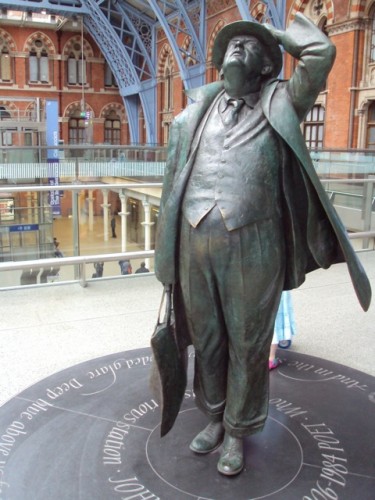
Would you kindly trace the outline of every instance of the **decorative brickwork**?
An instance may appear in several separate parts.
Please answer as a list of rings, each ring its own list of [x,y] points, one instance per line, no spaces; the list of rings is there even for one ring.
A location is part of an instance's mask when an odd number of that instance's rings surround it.
[[[63,57],[65,58],[69,57],[70,53],[82,52],[81,44],[82,46],[82,40],[80,34],[75,36],[71,37],[65,45],[63,49]],[[93,50],[91,46],[85,38],[83,41],[83,52],[87,58],[93,58],[94,56]]]
[[[211,0],[207,2],[207,14],[208,16],[212,16],[221,12],[227,9],[236,5],[236,4],[235,0]]]
[[[299,12],[304,13],[305,15],[313,20],[319,20],[322,15],[325,15],[327,18],[327,24],[331,24],[334,20],[334,8],[332,0],[295,0],[291,9],[289,18],[291,22],[294,18],[296,13]]]
[[[1,45],[0,49],[6,45],[10,52],[16,52],[17,50],[16,44],[12,37],[8,32],[3,29],[0,29],[0,35]]]
[[[119,103],[114,102],[110,103],[109,103],[102,108],[99,114],[99,118],[104,119],[111,111],[115,111],[118,116],[120,117],[121,121],[126,122],[127,122],[127,115],[126,115],[124,106]]]
[[[44,47],[48,52],[51,55],[56,53],[56,50],[54,44],[50,38],[43,32],[39,31],[35,32],[31,35],[27,39],[23,49],[25,53],[29,53],[35,46],[35,41],[39,40],[43,43]]]

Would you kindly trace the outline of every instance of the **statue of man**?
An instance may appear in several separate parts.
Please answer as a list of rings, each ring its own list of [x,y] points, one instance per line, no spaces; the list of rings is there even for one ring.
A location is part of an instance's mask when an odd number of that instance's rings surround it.
[[[298,287],[304,281],[306,273],[339,262],[346,261],[359,301],[365,311],[370,306],[371,290],[367,277],[348,239],[345,229],[328,199],[314,170],[300,130],[300,123],[313,105],[326,80],[335,58],[335,47],[316,26],[298,13],[287,31],[247,21],[235,22],[224,27],[217,36],[213,50],[213,60],[222,75],[222,80],[188,92],[193,101],[175,120],[171,128],[167,162],[158,224],[155,267],[157,277],[168,289],[172,289],[179,346],[183,348],[192,343],[195,349],[194,387],[197,405],[208,416],[209,424],[191,442],[190,449],[199,454],[209,453],[223,444],[217,470],[224,475],[236,475],[244,468],[243,438],[263,429],[268,411],[268,357],[276,315],[282,291]],[[299,62],[290,80],[282,82],[276,78],[283,66],[280,45]]]

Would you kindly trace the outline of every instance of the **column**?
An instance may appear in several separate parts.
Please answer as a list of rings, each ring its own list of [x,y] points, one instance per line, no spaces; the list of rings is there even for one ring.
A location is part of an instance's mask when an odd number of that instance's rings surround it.
[[[35,217],[34,213],[33,204],[33,193],[31,192],[27,192],[26,195],[27,217],[25,221],[27,223],[35,222],[34,216]]]
[[[93,206],[95,198],[93,196],[93,190],[89,190],[89,195],[87,199],[88,203],[88,228],[91,233],[93,231],[94,219],[94,213]]]
[[[109,204],[108,203],[108,190],[103,189],[103,203],[101,206],[103,209],[103,216],[104,236],[104,241],[108,241],[108,237],[109,217],[109,210],[111,205]]]
[[[127,216],[128,216],[130,212],[127,212],[127,197],[123,191],[121,191],[119,195],[121,202],[121,212],[118,213],[121,217],[121,251],[126,253],[127,249]]]
[[[145,221],[141,223],[144,227],[145,235],[145,251],[150,250],[151,248],[151,226],[155,224],[151,221],[151,206],[149,202],[147,197],[146,196],[142,202],[144,210],[145,217]],[[146,266],[149,270],[150,268],[150,260],[151,259],[147,258],[145,260]]]

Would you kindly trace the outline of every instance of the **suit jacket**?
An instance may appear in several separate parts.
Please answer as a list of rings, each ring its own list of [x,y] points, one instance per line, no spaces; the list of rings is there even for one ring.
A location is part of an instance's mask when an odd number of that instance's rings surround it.
[[[365,272],[349,241],[346,230],[326,194],[314,169],[300,129],[300,123],[313,104],[332,66],[335,55],[334,45],[309,21],[301,15],[297,15],[295,21],[285,33],[282,42],[285,49],[294,56],[301,60],[291,79],[287,81],[271,80],[265,83],[261,91],[261,106],[270,124],[284,142],[288,160],[281,174],[282,184],[283,212],[286,240],[286,268],[284,289],[296,288],[304,282],[306,273],[319,268],[328,268],[331,264],[346,261],[351,278],[360,303],[364,310],[368,309],[371,298],[371,288]],[[199,130],[203,130],[202,120],[207,120],[207,111],[213,100],[223,88],[222,80],[190,91],[189,96],[196,100],[175,119],[171,128],[166,169],[158,223],[155,258],[155,270],[157,278],[165,284],[178,284],[178,243],[182,201],[192,168],[199,141]],[[182,309],[176,304],[177,311]]]

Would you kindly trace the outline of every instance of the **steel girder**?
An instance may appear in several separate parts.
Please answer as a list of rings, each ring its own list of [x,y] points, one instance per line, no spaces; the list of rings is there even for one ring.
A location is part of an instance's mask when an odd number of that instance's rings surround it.
[[[285,29],[285,20],[286,0],[263,0],[263,2],[266,6],[266,10],[265,15],[276,28],[281,29]],[[236,4],[238,8],[242,18],[245,20],[253,20],[250,11],[250,0],[236,0]]]
[[[185,89],[203,85],[205,78],[206,8],[206,0],[137,0],[130,3],[125,0],[13,0],[11,5],[7,2],[0,0],[0,8],[37,12],[43,10],[67,17],[75,15],[83,16],[84,25],[96,41],[107,60],[117,81],[128,115],[132,143],[139,143],[139,106],[143,108],[148,142],[155,143],[157,138],[156,125],[157,112],[156,93],[157,75],[156,30],[161,27],[167,37],[177,63]],[[277,28],[285,28],[285,0],[262,0],[267,7],[266,15]],[[236,4],[242,18],[251,20],[249,0],[236,0]]]
[[[204,84],[205,68],[205,29],[206,21],[205,0],[197,1],[193,3],[186,0],[176,0],[172,1],[160,0],[148,0],[148,4],[151,6],[157,17],[159,22],[167,37],[180,70],[180,74],[185,88],[192,88]],[[181,45],[181,38],[185,38],[186,46]],[[187,4],[193,5],[193,9],[187,10]]]
[[[89,11],[89,16],[84,16],[84,24],[101,49],[114,74],[127,111],[131,139],[132,143],[139,143],[139,100],[141,103],[145,119],[147,139],[149,143],[156,143],[156,80],[152,60],[134,26],[127,25],[125,18],[117,8],[113,8],[113,2],[109,0],[100,2],[100,6],[95,0],[83,0]],[[148,31],[152,31],[151,25]]]
[[[6,8],[10,10],[29,11],[40,12],[38,11],[45,10],[60,15],[68,17],[73,14],[78,15],[88,14],[88,12],[84,5],[82,0],[13,0],[10,2],[6,2],[2,0],[0,2],[0,8]]]

